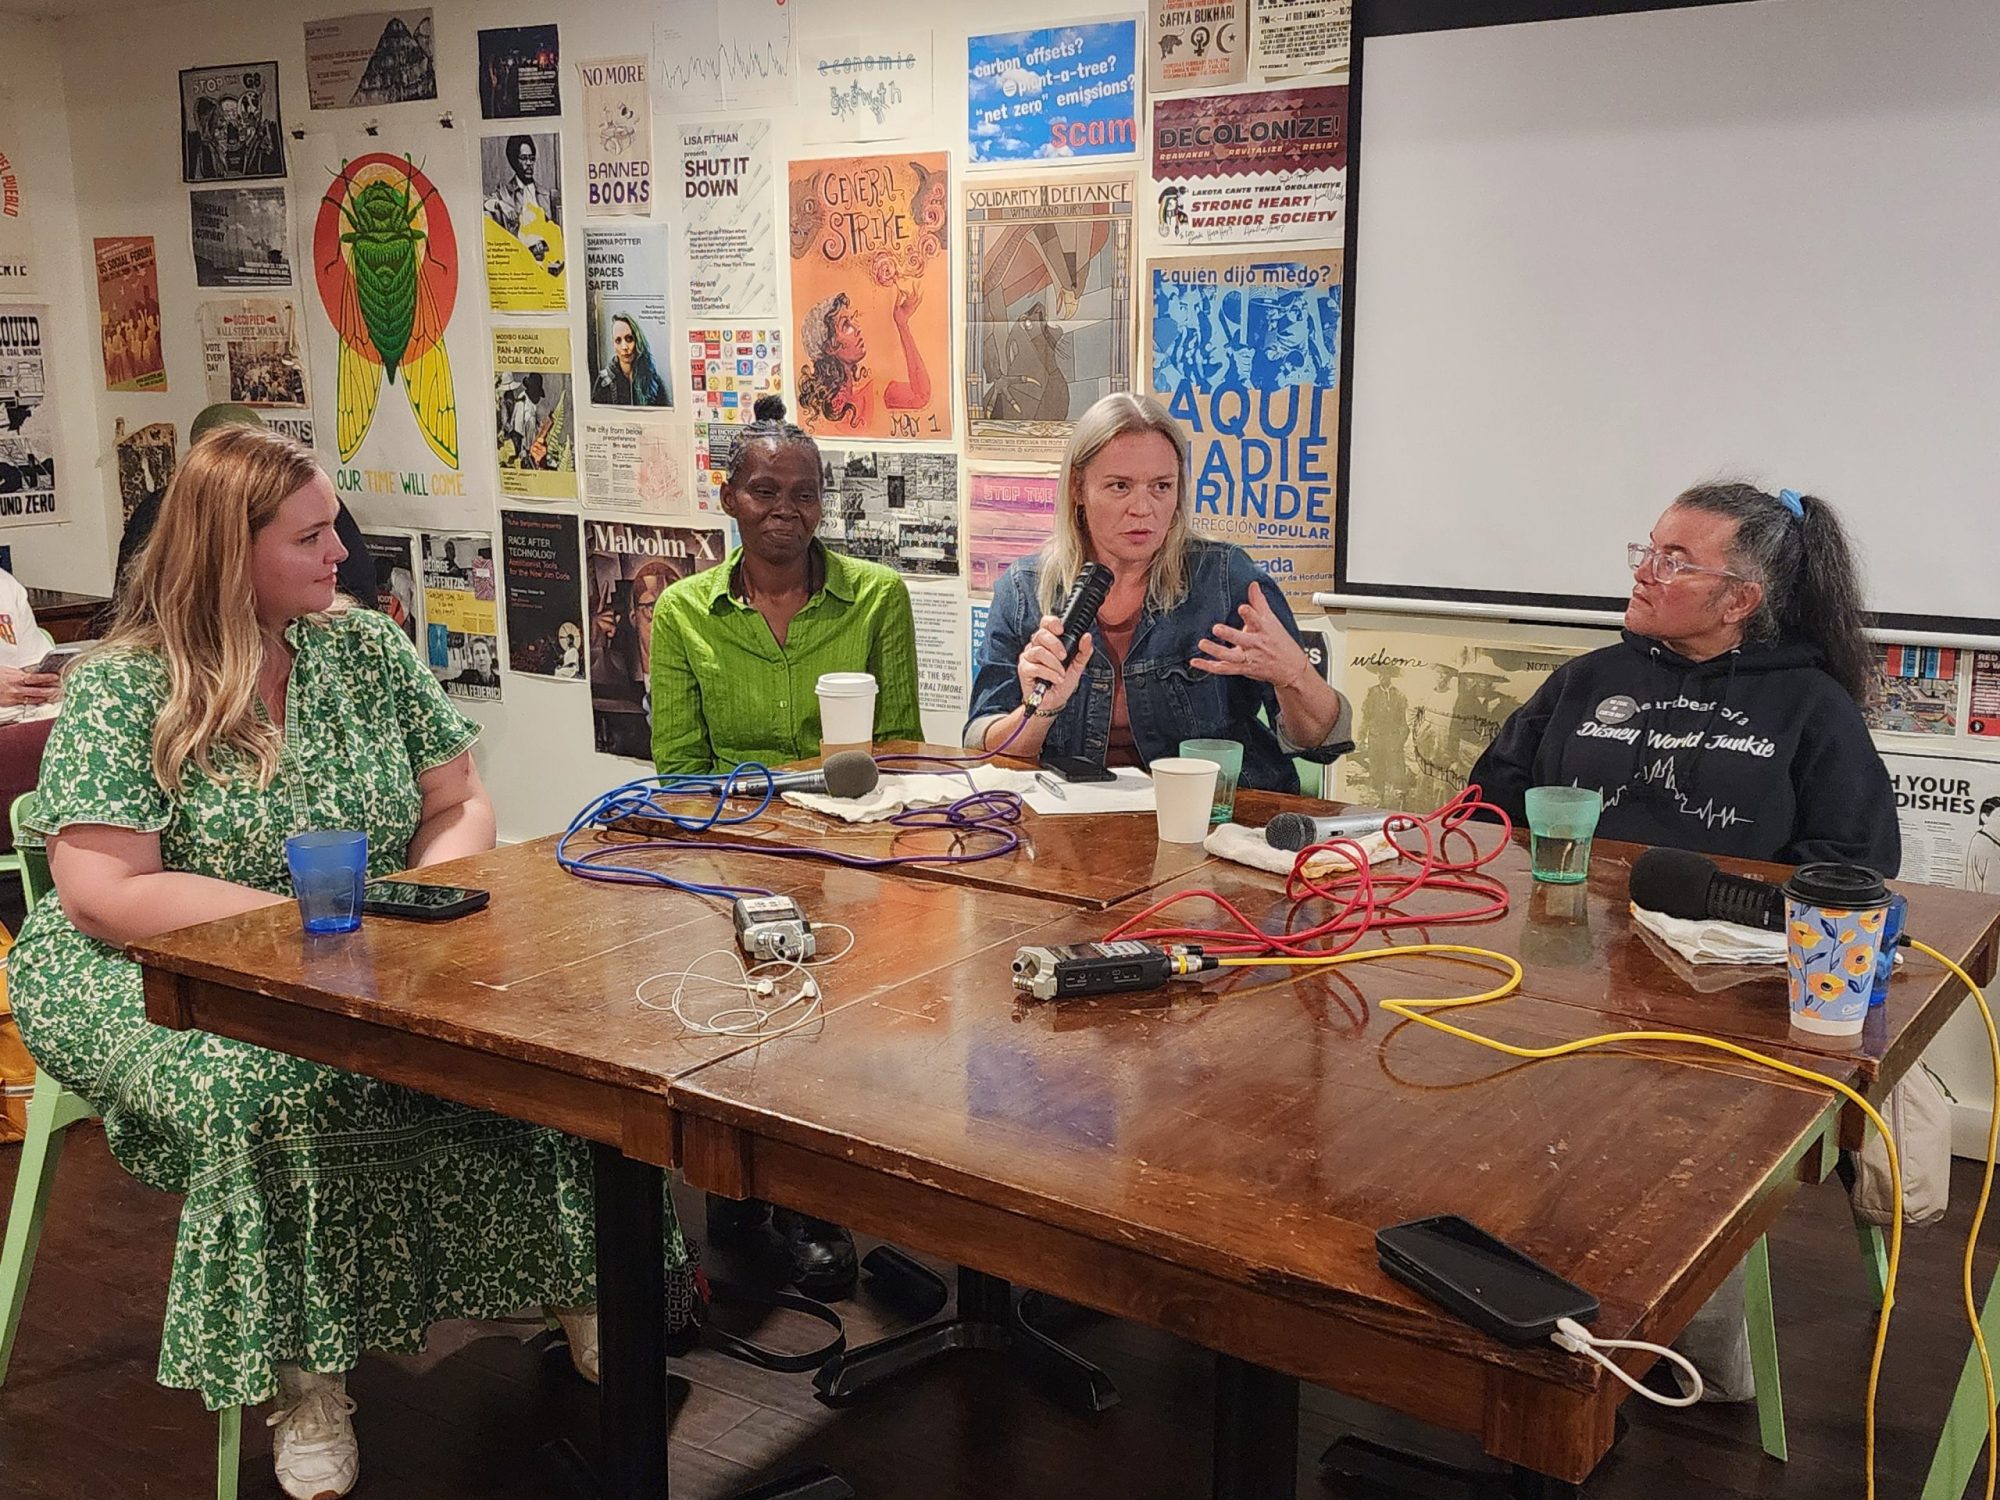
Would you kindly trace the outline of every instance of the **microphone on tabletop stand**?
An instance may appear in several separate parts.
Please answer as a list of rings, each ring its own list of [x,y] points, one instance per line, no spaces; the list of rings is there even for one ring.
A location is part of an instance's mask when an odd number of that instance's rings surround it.
[[[1785,899],[1782,889],[1765,881],[1723,872],[1712,859],[1690,850],[1658,847],[1645,850],[1632,864],[1629,891],[1631,901],[1639,907],[1690,921],[1718,920],[1774,932],[1785,930]]]
[[[1066,600],[1061,615],[1060,641],[1063,647],[1063,663],[1066,668],[1073,659],[1083,636],[1089,629],[1104,601],[1113,581],[1111,572],[1105,565],[1093,561],[1084,563]],[[1030,711],[1038,709],[1051,683],[1039,680],[1027,698],[1027,706]]]

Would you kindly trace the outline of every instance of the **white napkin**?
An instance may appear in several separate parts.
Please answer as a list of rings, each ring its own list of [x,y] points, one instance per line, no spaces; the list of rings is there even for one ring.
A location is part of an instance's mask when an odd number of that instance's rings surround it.
[[[1280,875],[1290,874],[1297,856],[1295,852],[1273,848],[1268,842],[1263,829],[1246,827],[1232,822],[1213,828],[1203,843],[1210,854]],[[1306,872],[1313,879],[1353,869],[1352,861],[1337,851],[1330,849],[1319,852],[1307,863]],[[1384,834],[1376,833],[1357,841],[1366,854],[1371,866],[1397,857],[1397,851]]]
[[[874,790],[862,798],[837,798],[822,794],[790,791],[781,794],[785,802],[852,823],[881,821],[914,807],[943,806],[971,794],[975,785],[979,791],[1004,790],[1022,793],[1033,787],[1033,773],[985,765],[969,767],[971,786],[963,773],[899,773],[883,775]]]
[[[1747,964],[1784,963],[1786,955],[1785,935],[1717,920],[1698,921],[1678,918],[1630,904],[1633,920],[1653,933],[1690,963]]]

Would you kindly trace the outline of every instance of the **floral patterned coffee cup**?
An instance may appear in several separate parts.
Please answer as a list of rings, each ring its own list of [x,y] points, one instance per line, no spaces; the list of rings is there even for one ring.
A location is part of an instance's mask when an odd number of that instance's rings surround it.
[[[1784,888],[1787,913],[1787,983],[1792,1027],[1826,1037],[1857,1037],[1866,1022],[1891,896],[1880,876],[1861,866],[1826,863],[1801,866]]]

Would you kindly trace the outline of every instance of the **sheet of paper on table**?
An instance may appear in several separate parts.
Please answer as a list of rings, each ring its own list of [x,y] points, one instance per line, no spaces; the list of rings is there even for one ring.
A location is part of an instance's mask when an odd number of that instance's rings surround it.
[[[1151,812],[1155,810],[1154,788],[1149,775],[1138,767],[1113,768],[1114,781],[1076,784],[1064,781],[1052,772],[1042,772],[1033,787],[1023,794],[1024,800],[1031,809],[1042,815]],[[1060,793],[1050,791],[1041,778],[1060,788]]]

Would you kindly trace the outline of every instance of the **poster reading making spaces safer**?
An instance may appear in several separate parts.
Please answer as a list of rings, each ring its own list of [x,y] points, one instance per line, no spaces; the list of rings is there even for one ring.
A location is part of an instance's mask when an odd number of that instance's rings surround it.
[[[972,178],[965,187],[968,448],[977,455],[1059,460],[1075,419],[1103,396],[1130,389],[1133,303],[1133,181],[1129,175],[1101,176],[1070,173],[1019,181]]]
[[[1146,361],[1152,389],[1191,437],[1195,525],[1203,534],[1242,546],[1263,564],[1296,609],[1310,610],[1312,592],[1334,588],[1333,525],[1342,299],[1340,251],[1268,256],[1204,256],[1149,262]]]

